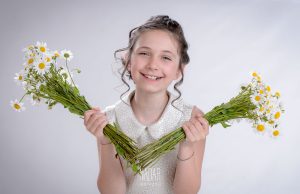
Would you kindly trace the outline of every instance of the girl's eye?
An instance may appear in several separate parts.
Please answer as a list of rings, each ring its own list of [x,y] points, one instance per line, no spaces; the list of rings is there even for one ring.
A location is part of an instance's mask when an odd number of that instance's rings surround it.
[[[139,55],[148,55],[148,53],[144,52],[140,52]]]
[[[166,60],[172,61],[171,58],[167,57],[164,56],[163,59]]]

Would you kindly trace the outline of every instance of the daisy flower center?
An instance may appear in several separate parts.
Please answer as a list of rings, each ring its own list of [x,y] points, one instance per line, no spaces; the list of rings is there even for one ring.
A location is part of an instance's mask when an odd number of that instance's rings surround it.
[[[17,110],[19,110],[21,108],[19,104],[14,104],[14,108]]]
[[[275,117],[274,115],[275,119],[278,119],[280,116],[280,112],[276,112]]]
[[[34,60],[32,59],[34,58],[30,58],[28,61],[28,64],[32,64]]]
[[[264,131],[265,128],[263,124],[262,126],[261,124],[257,126],[257,130],[261,132]]]
[[[18,79],[21,80],[23,79],[22,75],[19,75]]]
[[[279,135],[279,131],[278,130],[274,130],[273,132],[273,136],[278,136]]]
[[[44,69],[45,67],[45,63],[39,63],[38,67],[40,68],[38,69]]]
[[[43,52],[47,51],[46,50],[46,48],[44,47],[40,47],[40,51]]]

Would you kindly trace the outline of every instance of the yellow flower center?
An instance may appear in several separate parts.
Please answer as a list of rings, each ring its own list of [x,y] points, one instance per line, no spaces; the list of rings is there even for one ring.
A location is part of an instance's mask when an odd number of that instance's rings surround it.
[[[258,125],[257,126],[257,130],[261,132],[264,131],[265,128],[264,125],[260,124]]]
[[[34,58],[30,58],[29,60],[28,58],[28,64],[32,64],[34,60],[32,59]]]
[[[260,107],[259,111],[262,112],[264,111],[264,107]]]
[[[275,137],[279,135],[279,130],[274,130],[273,132],[273,136],[275,136]]]
[[[278,91],[277,93],[276,91],[275,96],[280,97],[280,93]]]
[[[256,77],[257,75],[256,71],[255,73],[254,71],[252,74],[253,77]]]
[[[255,96],[255,100],[258,101],[260,100],[260,96]]]
[[[278,119],[280,116],[280,112],[276,112],[275,117],[274,115],[275,119]]]
[[[48,56],[46,59],[47,62],[50,62],[51,60]]]
[[[54,53],[54,55],[55,57],[59,57],[60,56],[59,53],[55,52],[57,53]]]
[[[267,113],[270,113],[271,110],[269,109],[268,108]]]
[[[22,75],[19,75],[18,79],[21,80],[23,79]]]
[[[259,93],[262,94],[265,92],[263,90],[259,90]]]
[[[271,120],[267,122],[270,124],[274,124],[274,122],[275,121]]]
[[[39,63],[39,66],[38,64],[39,69],[44,69],[45,67],[45,63],[41,62],[43,63]]]
[[[46,48],[42,46],[41,45],[40,50],[41,52],[45,52],[46,50]]]
[[[14,106],[15,109],[18,110],[22,107],[20,105],[15,103]]]
[[[266,89],[269,93],[271,90],[270,86],[267,86]]]

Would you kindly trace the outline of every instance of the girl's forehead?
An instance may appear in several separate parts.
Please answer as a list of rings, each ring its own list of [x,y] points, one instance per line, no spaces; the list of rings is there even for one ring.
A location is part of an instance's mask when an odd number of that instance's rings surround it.
[[[171,33],[161,30],[150,30],[148,31],[142,32],[138,39],[137,40],[135,47],[137,49],[141,48],[153,50],[158,51],[168,51],[173,53],[176,54],[178,53],[178,43],[176,39]]]

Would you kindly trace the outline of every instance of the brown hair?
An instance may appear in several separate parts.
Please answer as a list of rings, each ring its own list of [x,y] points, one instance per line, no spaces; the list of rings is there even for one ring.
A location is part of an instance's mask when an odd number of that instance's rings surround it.
[[[190,60],[187,52],[188,48],[188,44],[184,36],[183,30],[180,24],[166,15],[156,15],[158,16],[153,16],[140,26],[133,28],[129,33],[129,39],[128,46],[124,48],[119,49],[114,52],[114,56],[116,60],[121,59],[117,57],[117,53],[127,51],[127,58],[121,57],[122,66],[122,72],[120,72],[122,81],[128,88],[120,97],[122,101],[122,96],[130,90],[130,85],[126,82],[125,77],[126,76],[131,80],[132,78],[130,73],[127,69],[129,62],[130,64],[131,56],[135,44],[143,32],[151,30],[163,30],[172,34],[178,42],[180,58],[179,62],[179,66],[181,74],[181,78],[174,86],[174,90],[180,95],[172,101],[172,103],[181,97],[181,92],[178,88],[183,82],[184,77],[183,70],[183,66],[188,64]]]

